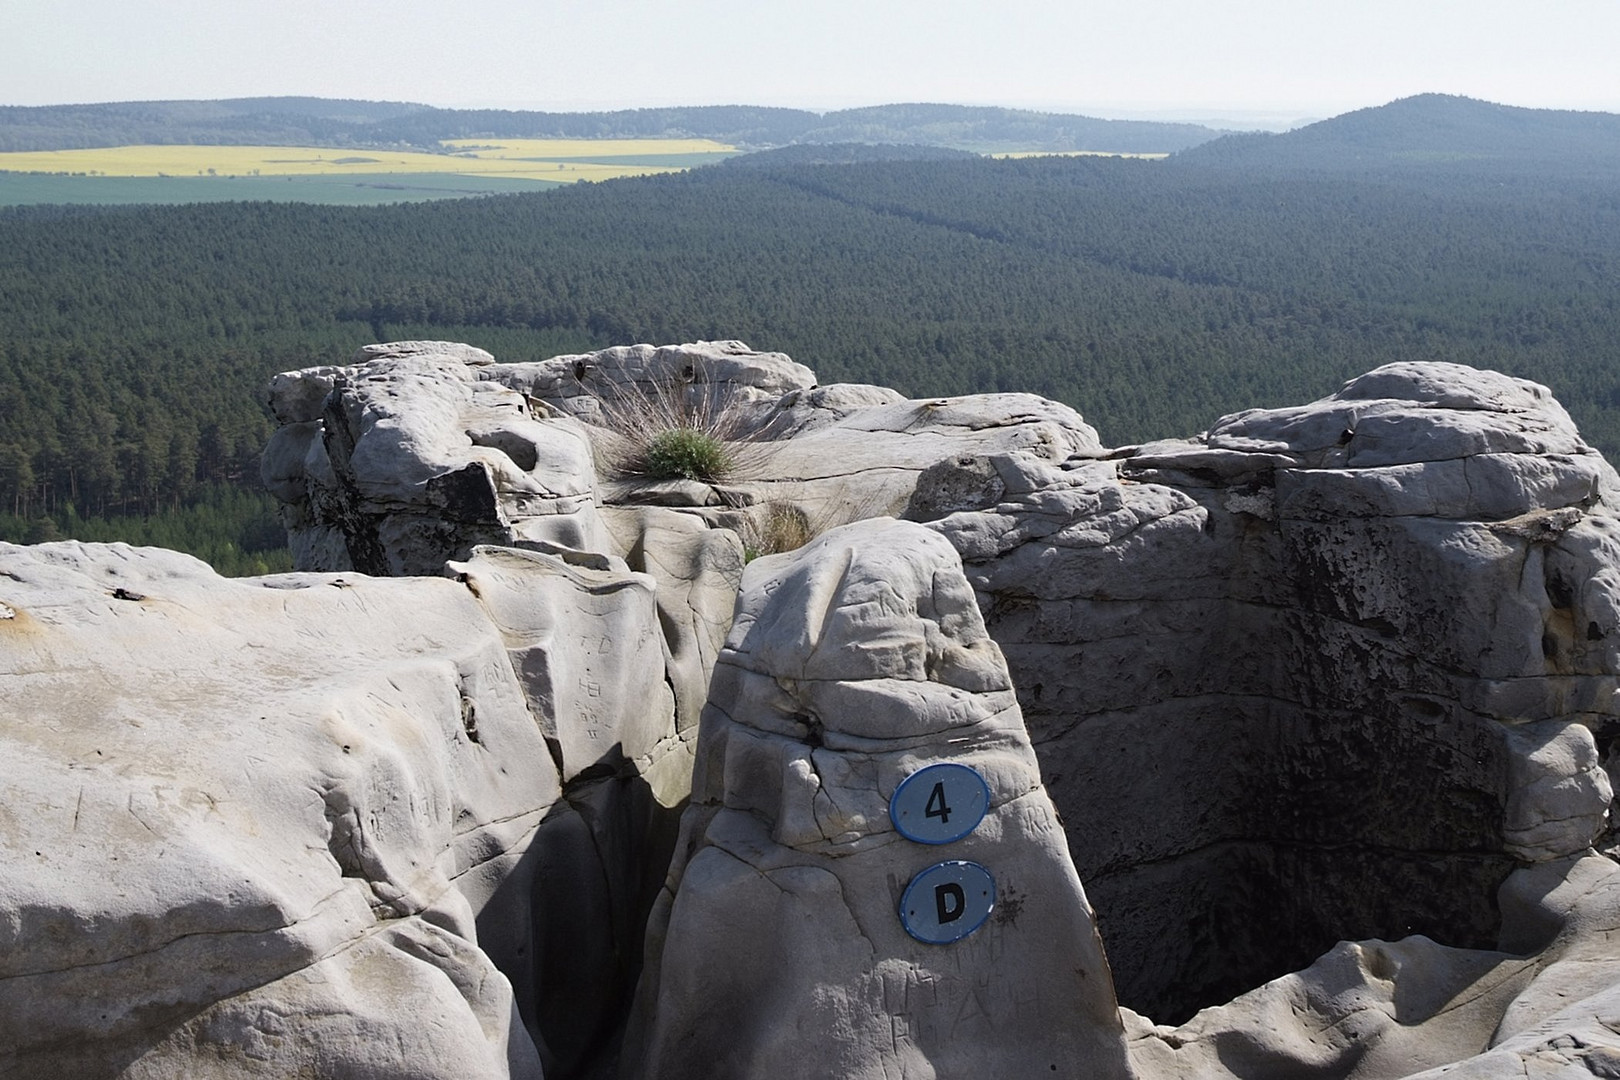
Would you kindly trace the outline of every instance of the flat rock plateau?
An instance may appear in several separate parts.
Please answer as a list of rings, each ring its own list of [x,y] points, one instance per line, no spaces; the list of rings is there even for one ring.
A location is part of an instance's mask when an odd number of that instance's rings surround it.
[[[1620,1077],[1620,845],[1610,827],[1620,699],[1620,481],[1544,386],[1434,362],[1379,366],[1314,404],[1228,415],[1194,438],[1109,449],[1071,408],[1022,393],[910,401],[880,386],[821,385],[803,364],[735,342],[626,347],[514,365],[454,342],[394,342],[272,380],[264,482],[280,502],[298,572],[231,580],[176,552],[71,542],[0,547],[0,1075],[15,1078],[794,1078],[1534,1078]],[[665,464],[671,432],[720,456],[708,465]]]

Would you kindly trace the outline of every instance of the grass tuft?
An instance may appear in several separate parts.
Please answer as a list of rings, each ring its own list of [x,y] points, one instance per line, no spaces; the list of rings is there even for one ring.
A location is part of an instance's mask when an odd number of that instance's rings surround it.
[[[814,539],[827,527],[817,523],[804,508],[787,500],[770,500],[751,512],[740,529],[743,538],[745,563],[752,562],[755,558],[797,550]]]
[[[680,479],[714,483],[736,478],[756,448],[742,410],[723,388],[703,383],[698,374],[689,370],[682,378],[651,384],[629,383],[617,385],[613,397],[600,396],[602,422],[614,438],[604,449],[605,464],[620,477],[662,481]]]
[[[735,469],[735,455],[725,442],[714,434],[696,427],[677,426],[658,431],[652,435],[641,455],[639,472],[654,480],[684,479],[709,482],[727,479]]]

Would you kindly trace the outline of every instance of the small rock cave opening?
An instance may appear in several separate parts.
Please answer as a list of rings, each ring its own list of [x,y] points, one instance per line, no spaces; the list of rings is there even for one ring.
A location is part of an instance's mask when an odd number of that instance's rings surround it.
[[[1608,717],[1598,724],[1593,731],[1595,744],[1603,767],[1608,776],[1613,790],[1620,796],[1620,717]],[[1620,813],[1612,806],[1611,811],[1603,831],[1594,841],[1595,849],[1620,863]]]
[[[1162,1024],[1176,1024],[1283,975],[1305,968],[1339,941],[1397,940],[1417,933],[1456,947],[1494,949],[1500,924],[1496,890],[1518,863],[1503,848],[1505,778],[1510,752],[1500,726],[1427,697],[1407,694],[1356,711],[1266,698],[1210,695],[1066,723],[1059,739],[1036,708],[1030,722],[1049,788],[1063,820],[1080,877],[1095,910],[1121,1004]]]

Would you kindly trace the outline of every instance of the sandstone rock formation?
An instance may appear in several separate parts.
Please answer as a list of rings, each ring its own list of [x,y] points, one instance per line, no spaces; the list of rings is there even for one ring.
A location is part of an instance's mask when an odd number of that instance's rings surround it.
[[[877,386],[818,386],[809,368],[734,342],[629,347],[517,365],[455,343],[407,342],[363,348],[349,364],[278,375],[269,400],[282,425],[264,456],[303,574],[231,583],[172,553],[72,544],[0,548],[0,845],[0,1074],[24,1076],[602,1076],[625,1075],[1320,1077],[1620,1075],[1620,871],[1609,820],[1620,718],[1620,483],[1542,386],[1447,364],[1388,364],[1313,405],[1228,416],[1195,439],[1108,450],[1072,409],[1023,394],[912,401]],[[911,876],[949,854],[990,866],[1002,891],[990,922],[955,944],[926,945],[906,935],[896,908]],[[917,766],[970,763],[989,780],[990,812],[972,834],[934,851],[893,831],[885,800]],[[665,481],[619,467],[629,414],[650,402],[676,419],[705,416],[742,448],[729,475]]]
[[[264,453],[263,472],[267,488],[287,504],[289,534],[297,566],[314,570],[354,570],[375,575],[430,575],[439,573],[446,558],[464,556],[476,543],[529,541],[601,551],[607,546],[596,512],[593,459],[583,428],[570,420],[534,414],[521,394],[477,375],[493,362],[487,352],[443,343],[407,342],[361,349],[350,368],[324,367],[278,375],[270,386],[269,407],[281,425]]]
[[[1498,941],[1534,949],[1509,897],[1540,865],[1580,858],[1602,834],[1612,788],[1603,764],[1615,717],[1614,473],[1580,438],[1546,389],[1490,373],[1436,364],[1381,367],[1313,406],[1228,417],[1195,442],[1155,444],[1039,469],[995,458],[1009,493],[998,506],[934,522],[958,547],[1010,666],[1078,866],[1096,905],[1123,1002],[1160,1019],[1175,1021],[1330,953],[1316,968],[1137,1044],[1146,1060],[1199,1061],[1158,1075],[1401,1075],[1485,1049],[1508,997],[1476,1005],[1466,1051],[1432,1033],[1429,1014],[1509,963]],[[1430,1056],[1393,1065],[1368,1052],[1366,1011],[1394,993],[1401,1030]],[[1334,941],[1424,934],[1452,948],[1408,942],[1334,955]],[[1318,1034],[1360,1016],[1358,1038],[1332,1051]],[[1546,928],[1572,916],[1542,911],[1530,921]],[[1402,991],[1401,969],[1422,989]]]
[[[0,887],[0,1070],[9,1076],[356,1075],[379,1066],[379,1046],[427,1077],[540,1076],[540,1063],[514,1012],[510,985],[475,944],[478,871],[535,830],[559,797],[559,784],[548,760],[497,636],[466,589],[454,582],[296,576],[256,582],[224,582],[197,560],[164,551],[68,544],[2,549],[7,617],[1,621],[6,867]]]
[[[6,870],[0,880],[0,1074],[17,1077],[374,1075],[539,1077],[542,1059],[560,1075],[600,1052],[620,1024],[638,966],[642,922],[661,878],[687,776],[664,779],[676,724],[648,577],[619,569],[590,570],[538,552],[481,549],[450,578],[383,579],[332,573],[228,582],[192,558],[159,550],[70,543],[0,549],[4,599],[0,644]]]
[[[651,945],[625,1061],[626,1075],[653,1078],[972,1076],[1127,1076],[1122,1027],[1092,916],[1040,778],[999,651],[987,635],[953,550],[922,527],[882,518],[833,530],[796,552],[758,559],[747,568],[735,623],[716,668],[700,734],[692,803],[684,815],[677,859],[649,930]],[[946,849],[905,840],[890,821],[889,800],[908,773],[942,759],[969,764],[990,784],[990,812],[972,833]],[[989,923],[948,946],[910,937],[897,913],[907,882],[941,858],[975,861],[993,873],[998,901]]]
[[[602,523],[603,505],[703,507],[702,519],[755,535],[769,507],[791,505],[818,529],[905,509],[923,472],[955,457],[1016,452],[1054,462],[1099,446],[1094,432],[1068,407],[1023,393],[910,402],[884,387],[816,386],[812,372],[780,354],[756,353],[736,341],[669,347],[622,347],[535,363],[497,364],[483,351],[452,343],[404,342],[361,348],[349,367],[318,367],[276,376],[268,405],[281,424],[263,458],[266,487],[282,501],[297,566],[309,570],[357,570],[378,574],[432,574],[481,543],[626,555],[639,541]],[[694,416],[744,441],[740,466],[733,475],[707,482],[660,483],[616,474],[610,461],[625,428],[688,421]]]

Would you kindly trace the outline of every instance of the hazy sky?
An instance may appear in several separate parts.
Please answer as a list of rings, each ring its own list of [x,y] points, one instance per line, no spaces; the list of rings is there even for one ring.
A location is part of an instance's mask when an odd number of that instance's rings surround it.
[[[1457,93],[1515,105],[1620,110],[1620,0],[800,0],[260,0],[0,0],[0,105],[296,94],[424,102],[448,106],[569,109],[668,104],[756,103],[820,108],[902,101],[985,103],[1110,114],[1163,110],[1209,114],[1247,110],[1316,117],[1426,91]]]

